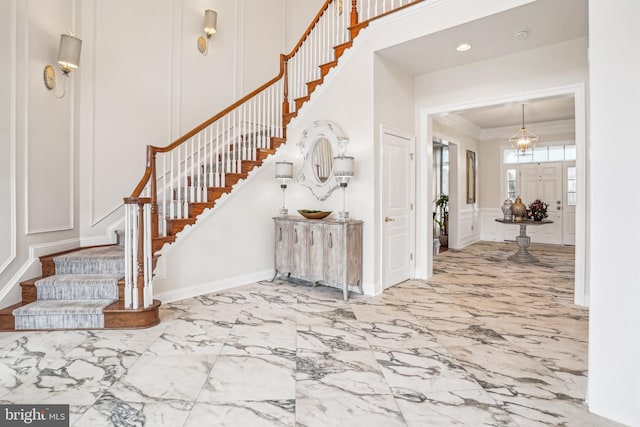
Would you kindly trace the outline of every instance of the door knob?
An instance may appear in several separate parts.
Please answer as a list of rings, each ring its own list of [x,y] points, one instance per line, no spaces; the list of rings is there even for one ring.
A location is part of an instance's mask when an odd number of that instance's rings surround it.
[[[390,222],[395,221],[395,219],[390,217],[385,217],[385,222]]]

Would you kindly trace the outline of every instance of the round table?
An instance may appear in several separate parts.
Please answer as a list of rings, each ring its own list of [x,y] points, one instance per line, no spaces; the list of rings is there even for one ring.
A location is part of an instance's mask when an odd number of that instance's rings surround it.
[[[528,252],[528,248],[530,245],[530,237],[526,235],[526,229],[527,225],[534,226],[538,226],[553,223],[551,220],[544,220],[540,221],[526,220],[520,221],[500,219],[495,219],[495,221],[503,224],[514,225],[520,225],[520,234],[516,238],[516,242],[519,248],[517,252],[509,257],[508,259],[515,262],[526,263],[537,263],[539,260],[533,256]]]

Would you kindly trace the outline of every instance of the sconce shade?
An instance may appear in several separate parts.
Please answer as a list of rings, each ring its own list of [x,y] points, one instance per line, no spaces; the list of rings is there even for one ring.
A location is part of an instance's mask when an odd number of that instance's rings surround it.
[[[354,157],[348,156],[339,156],[333,158],[333,173],[336,178],[352,178],[355,174],[354,161]]]
[[[276,162],[276,166],[275,179],[279,179],[284,181],[293,179],[293,163],[286,161]]]
[[[204,31],[208,37],[209,37],[216,33],[217,29],[217,12],[213,10],[205,10],[204,21]]]
[[[64,74],[68,74],[71,70],[79,67],[79,62],[82,43],[82,40],[72,35],[62,34],[61,36],[58,54],[58,61]]]

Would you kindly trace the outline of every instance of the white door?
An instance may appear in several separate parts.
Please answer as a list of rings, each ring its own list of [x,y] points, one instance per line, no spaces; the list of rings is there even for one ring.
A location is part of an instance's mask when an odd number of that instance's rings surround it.
[[[382,204],[381,214],[382,224],[382,282],[383,288],[387,288],[410,278],[413,262],[412,258],[413,246],[413,217],[412,213],[414,189],[413,154],[414,138],[409,136],[402,136],[388,130],[383,129],[382,136],[381,176]]]
[[[563,238],[563,217],[562,213],[563,199],[563,170],[562,163],[536,163],[521,165],[520,173],[521,179],[521,200],[527,205],[538,199],[549,204],[547,212],[548,214],[548,219],[554,223],[541,226],[531,227],[527,227],[527,233],[531,238],[532,242],[554,244],[562,244]]]
[[[564,189],[563,222],[563,245],[575,245],[576,237],[575,231],[576,227],[576,220],[577,188],[576,184],[577,180],[575,162],[567,162],[564,166]]]

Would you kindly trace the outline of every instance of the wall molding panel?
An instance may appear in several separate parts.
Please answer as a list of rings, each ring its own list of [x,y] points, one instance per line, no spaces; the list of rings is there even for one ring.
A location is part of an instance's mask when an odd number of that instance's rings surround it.
[[[0,170],[2,182],[6,183],[6,188],[0,189],[3,193],[3,198],[9,195],[9,203],[3,203],[3,207],[8,215],[8,221],[3,221],[3,226],[7,228],[1,235],[9,237],[1,239],[4,247],[0,252],[1,256],[0,261],[0,274],[15,260],[17,251],[17,225],[16,221],[17,215],[17,168],[16,145],[17,138],[16,119],[17,51],[16,47],[17,29],[17,0],[12,0],[8,5],[10,12],[4,15],[9,19],[8,31],[10,42],[9,47],[9,65],[6,70],[9,74],[9,87],[8,106],[7,124],[8,138],[3,137],[8,143],[8,147],[3,147],[0,153],[3,162],[6,162]],[[3,7],[7,7],[6,3]]]
[[[75,72],[66,83],[58,72],[58,84],[66,84],[65,95],[62,99],[56,99],[53,94],[44,88],[41,80],[30,79],[48,64],[53,64],[56,58],[59,35],[69,28],[75,32],[76,27],[75,0],[67,1],[68,7],[61,7],[58,3],[29,0],[26,9],[28,14],[22,34],[26,42],[24,46],[25,50],[23,57],[28,59],[25,64],[24,103],[23,110],[25,114],[23,125],[25,156],[25,209],[25,229],[27,235],[72,230],[74,225],[75,190],[74,186],[75,106],[75,95],[74,88]],[[52,168],[52,164],[58,167]]]

